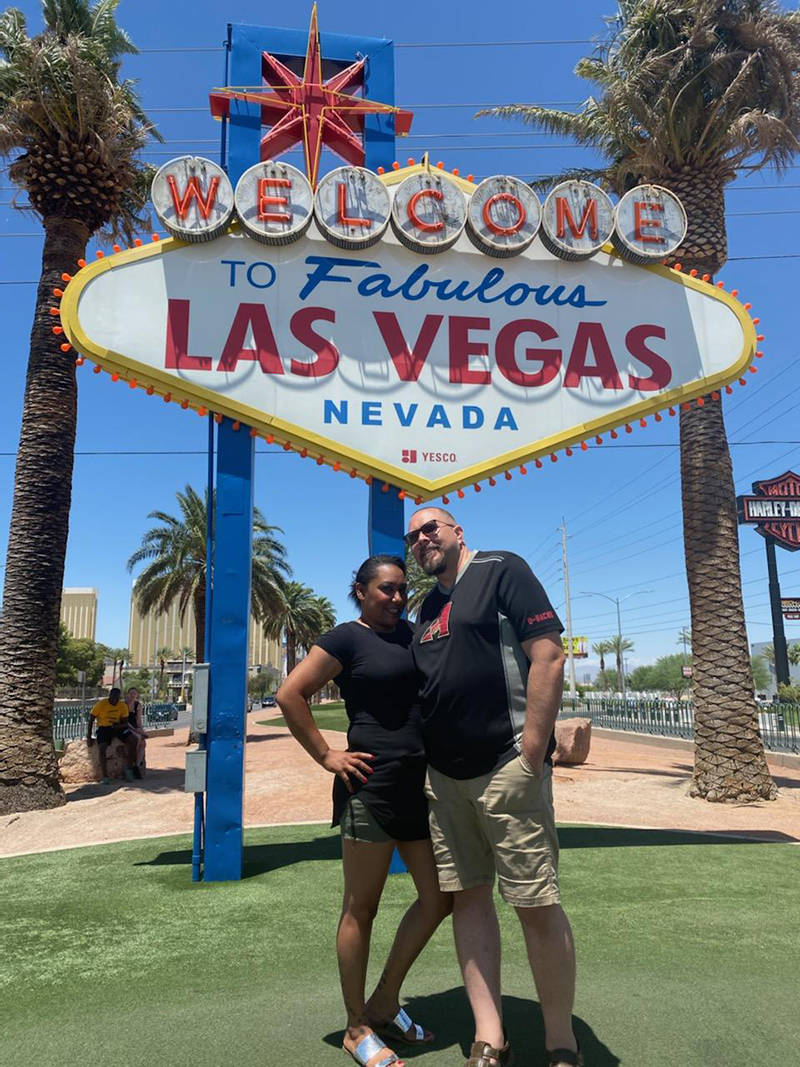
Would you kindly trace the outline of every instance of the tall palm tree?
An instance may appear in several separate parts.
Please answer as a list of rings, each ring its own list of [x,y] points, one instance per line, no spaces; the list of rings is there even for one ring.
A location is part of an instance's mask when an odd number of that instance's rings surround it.
[[[73,273],[91,235],[104,226],[113,234],[131,235],[148,195],[148,173],[134,158],[153,130],[139,104],[132,82],[119,80],[120,56],[137,51],[114,19],[118,0],[43,0],[44,31],[29,38],[23,13],[12,8],[0,15],[0,154],[10,161],[8,176],[26,194],[31,209],[39,216],[45,236],[30,346],[7,556],[0,638],[0,812],[56,806],[64,802],[51,735],[58,623],[69,519],[77,397],[74,353],[62,351],[49,310],[64,273]]]
[[[166,646],[163,646],[156,649],[154,654],[155,659],[159,666],[158,681],[158,690],[159,696],[162,692],[164,687],[164,677],[166,666],[166,662],[170,659],[174,657],[174,653],[172,649]]]
[[[613,650],[613,646],[611,642],[607,640],[603,640],[592,645],[592,649],[595,654],[599,656],[600,666],[600,672],[605,673],[605,655]]]
[[[149,516],[162,524],[146,531],[141,545],[128,560],[129,572],[142,562],[148,563],[135,582],[135,595],[142,614],[154,609],[159,613],[165,612],[177,601],[180,621],[184,619],[188,604],[192,604],[195,622],[195,655],[198,662],[204,659],[205,622],[207,491],[202,497],[189,485],[176,494],[180,512],[178,518],[161,511],[151,512]],[[282,610],[284,580],[291,572],[284,547],[276,535],[282,532],[278,527],[268,525],[260,511],[255,507],[253,514],[251,589],[252,614],[266,625]]]
[[[620,194],[642,182],[655,182],[671,189],[686,207],[689,230],[678,257],[685,268],[713,276],[727,260],[723,187],[741,170],[753,171],[770,164],[780,171],[800,148],[800,13],[783,11],[775,0],[619,0],[617,17],[609,20],[609,35],[593,56],[580,60],[575,71],[599,89],[576,114],[523,104],[493,109],[494,114],[523,121],[544,130],[573,137],[580,144],[600,150],[605,161],[603,167],[583,170],[580,176],[599,180]],[[695,720],[695,763],[691,793],[709,800],[756,800],[776,796],[759,733],[742,600],[734,485],[719,393],[681,411],[680,422],[684,542],[691,610]]]
[[[285,583],[283,594],[283,601],[279,609],[265,625],[265,632],[268,637],[279,638],[283,635],[286,642],[286,669],[288,675],[296,665],[298,649],[307,650],[321,634],[335,625],[335,612],[332,604],[327,598],[317,596],[311,588],[295,581]]]
[[[616,668],[618,679],[622,680],[623,676],[623,656],[626,651],[631,651],[634,647],[634,643],[630,640],[624,638],[618,634],[610,638],[608,642],[609,647],[608,651],[614,652],[616,661]]]

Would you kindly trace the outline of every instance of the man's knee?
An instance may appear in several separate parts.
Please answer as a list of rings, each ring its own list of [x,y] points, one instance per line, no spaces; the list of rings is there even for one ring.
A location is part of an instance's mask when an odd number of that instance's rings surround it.
[[[547,905],[525,907],[521,906],[514,906],[522,925],[536,933],[544,933],[563,927],[568,920],[560,902]]]
[[[453,913],[479,907],[493,907],[493,884],[482,884],[468,888],[459,890],[453,892]]]

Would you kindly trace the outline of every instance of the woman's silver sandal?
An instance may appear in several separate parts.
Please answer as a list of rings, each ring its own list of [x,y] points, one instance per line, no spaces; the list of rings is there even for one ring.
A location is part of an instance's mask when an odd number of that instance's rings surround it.
[[[434,1035],[418,1024],[413,1022],[405,1010],[401,1007],[393,1020],[375,1027],[377,1032],[385,1034],[393,1039],[402,1041],[408,1044],[428,1044],[434,1039]]]
[[[367,1067],[369,1061],[386,1047],[373,1031],[363,1037],[353,1050],[343,1047],[360,1067]],[[395,1064],[402,1066],[402,1062],[396,1054],[390,1051],[389,1055],[371,1065],[371,1067],[390,1067]]]

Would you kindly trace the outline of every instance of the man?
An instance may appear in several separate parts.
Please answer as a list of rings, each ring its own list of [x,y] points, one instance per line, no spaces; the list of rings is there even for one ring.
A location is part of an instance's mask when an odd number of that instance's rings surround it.
[[[107,754],[108,746],[114,738],[119,738],[125,745],[127,762],[123,772],[129,781],[136,777],[142,778],[136,762],[137,737],[128,727],[129,708],[127,704],[120,699],[120,689],[116,687],[109,690],[108,698],[99,700],[90,711],[87,729],[87,743],[91,747],[94,741],[92,734],[94,721],[97,721],[97,736],[99,760],[103,784],[108,784]]]
[[[583,1063],[571,1025],[576,965],[570,925],[560,903],[557,869],[558,849],[552,801],[553,728],[562,695],[564,656],[559,635],[563,628],[538,581],[522,558],[507,552],[470,552],[460,525],[442,508],[426,507],[412,515],[406,540],[422,569],[439,580],[421,606],[413,649],[422,680],[421,702],[429,766],[427,793],[440,888],[454,893],[453,925],[457,952],[475,1022],[475,1038],[466,1067],[503,1067],[511,1061],[511,1049],[503,1028],[500,992],[500,938],[492,887],[497,874],[500,894],[518,913],[543,1014],[549,1066],[578,1067]]]

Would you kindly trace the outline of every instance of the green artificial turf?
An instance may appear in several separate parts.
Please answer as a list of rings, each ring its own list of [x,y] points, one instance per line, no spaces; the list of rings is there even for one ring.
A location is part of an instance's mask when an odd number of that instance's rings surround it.
[[[339,1048],[343,1018],[333,949],[341,886],[338,836],[320,826],[288,826],[247,832],[246,877],[241,883],[191,884],[189,838],[149,840],[0,860],[0,1062],[6,1067],[80,1067],[89,1063],[111,1067],[200,1067],[347,1064]],[[576,1024],[589,1067],[663,1067],[738,1067],[798,1063],[798,850],[794,845],[749,843],[674,832],[568,827],[562,829],[562,888],[578,944],[579,972]],[[419,1067],[460,1067],[471,1032],[447,921],[413,969],[405,990],[412,1016],[438,1032],[435,1045],[405,1055]],[[541,1064],[542,1027],[514,914],[501,905],[506,1020],[521,1066]],[[374,982],[398,920],[413,895],[409,877],[390,876],[375,931],[370,977]]]
[[[337,730],[346,733],[348,726],[348,720],[343,701],[322,705],[314,705],[311,710],[318,728],[328,730]],[[281,714],[274,718],[257,721],[258,725],[269,726],[287,726],[286,722]]]

